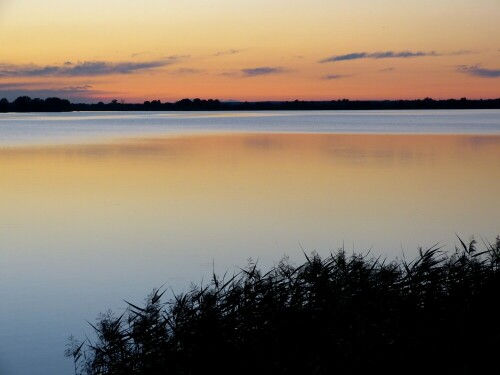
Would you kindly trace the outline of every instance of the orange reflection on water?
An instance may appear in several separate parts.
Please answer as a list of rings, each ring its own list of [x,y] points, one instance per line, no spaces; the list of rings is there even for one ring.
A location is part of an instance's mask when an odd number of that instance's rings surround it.
[[[133,244],[147,252],[159,253],[165,249],[180,249],[211,257],[224,257],[228,251],[240,253],[241,260],[262,251],[277,252],[271,257],[276,260],[286,251],[295,251],[299,242],[309,249],[333,249],[344,241],[355,244],[356,250],[364,250],[373,245],[379,252],[397,254],[402,246],[411,251],[419,244],[426,245],[453,240],[454,233],[483,235],[490,240],[500,231],[496,219],[500,206],[500,136],[283,134],[239,134],[140,139],[95,145],[11,148],[0,150],[0,232],[14,243],[24,234],[30,232],[34,248],[45,240],[54,247],[71,244],[77,237],[89,249],[124,252],[135,258]]]

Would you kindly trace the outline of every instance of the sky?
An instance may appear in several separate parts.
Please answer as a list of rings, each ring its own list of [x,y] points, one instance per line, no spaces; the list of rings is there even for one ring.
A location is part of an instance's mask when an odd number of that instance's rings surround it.
[[[348,99],[487,98],[500,98],[500,0],[248,0],[103,0],[0,0],[0,96],[12,100],[21,95],[36,97],[60,96],[75,101],[95,102],[115,99],[133,103],[148,100],[175,101],[184,98],[217,98],[223,100],[325,100]]]

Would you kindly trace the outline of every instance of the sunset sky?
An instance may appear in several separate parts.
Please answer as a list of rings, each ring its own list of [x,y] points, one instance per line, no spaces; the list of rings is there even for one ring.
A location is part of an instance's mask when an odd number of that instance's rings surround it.
[[[355,99],[470,98],[500,98],[500,0],[253,0],[142,0],[100,0],[0,0],[0,96],[12,100],[21,94],[36,97],[60,96],[76,101],[121,100],[133,102],[156,99],[171,101],[187,98],[218,98],[222,100],[327,100],[343,98]]]

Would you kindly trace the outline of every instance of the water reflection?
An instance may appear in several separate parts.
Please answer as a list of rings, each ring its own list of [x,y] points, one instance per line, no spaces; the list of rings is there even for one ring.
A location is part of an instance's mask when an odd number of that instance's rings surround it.
[[[353,196],[352,190],[359,186],[366,186],[359,199],[376,201],[375,187],[398,191],[397,195],[405,195],[410,205],[418,195],[431,199],[439,192],[448,195],[459,194],[464,191],[482,189],[476,182],[486,178],[494,185],[498,183],[497,173],[500,157],[498,136],[441,136],[290,134],[248,134],[244,135],[217,135],[142,139],[104,144],[66,146],[13,148],[0,150],[2,201],[5,209],[15,204],[17,212],[24,202],[19,199],[22,192],[38,205],[48,201],[40,194],[53,194],[58,197],[52,203],[53,207],[63,209],[62,203],[73,206],[71,191],[78,191],[80,200],[86,197],[98,198],[108,191],[114,198],[122,196],[124,204],[139,203],[148,198],[142,192],[147,191],[155,197],[158,205],[185,198],[185,209],[195,217],[200,209],[188,202],[195,197],[206,200],[202,206],[211,204],[211,197],[231,197],[240,202],[258,201],[266,206],[274,206],[284,203],[282,191],[293,191],[294,204],[301,206],[309,204],[319,208],[329,202],[332,206],[342,205],[342,201]],[[364,216],[361,208],[352,207],[348,216]],[[419,180],[428,182],[428,186],[415,186]],[[458,202],[440,202],[456,208]],[[460,188],[454,185],[454,181],[462,181]],[[326,207],[318,211],[327,216]],[[432,183],[437,180],[442,182],[437,186]],[[393,189],[403,184],[405,189]],[[491,202],[492,196],[483,196]]]
[[[303,238],[323,247],[332,246],[331,227],[345,239],[346,234],[363,245],[373,244],[385,249],[393,248],[394,243],[387,240],[387,236],[398,237],[397,241],[410,240],[398,230],[384,231],[377,215],[382,215],[387,226],[399,228],[402,219],[413,221],[411,233],[418,229],[425,239],[428,219],[423,213],[444,224],[431,230],[442,239],[459,230],[492,230],[493,216],[486,215],[496,203],[494,189],[499,185],[498,170],[500,159],[499,136],[396,135],[257,134],[174,137],[130,140],[106,144],[42,147],[21,147],[0,150],[2,196],[0,200],[4,217],[0,222],[17,217],[20,230],[32,231],[33,207],[43,208],[48,213],[61,214],[73,208],[73,220],[99,213],[84,227],[91,228],[105,217],[116,225],[136,221],[157,225],[156,220],[173,221],[172,212],[161,211],[160,207],[172,209],[186,221],[174,223],[178,229],[176,237],[183,236],[188,228],[196,233],[206,233],[206,227],[234,219],[242,226],[235,228],[239,233],[250,226],[269,232],[269,228],[261,228],[262,218],[274,217],[273,228],[284,235],[277,237],[280,242],[291,229],[297,229]],[[470,212],[482,213],[469,221],[474,227],[446,226],[450,214],[458,214],[466,206]],[[372,220],[370,235],[365,243],[366,234],[354,235],[358,220]],[[141,211],[142,217],[131,218],[126,212],[117,212],[109,206],[110,202],[130,209],[130,213]],[[211,216],[209,225],[197,218]],[[250,245],[245,253],[250,255],[253,250]],[[58,217],[49,217],[47,222],[53,222]],[[72,223],[61,222],[62,228]],[[375,210],[366,212],[368,206]],[[417,240],[412,234],[410,241]]]
[[[248,134],[186,136],[127,140],[108,143],[66,146],[0,148],[0,203],[1,297],[7,307],[0,314],[8,326],[1,328],[5,343],[0,345],[0,358],[9,373],[30,373],[28,360],[23,362],[22,350],[15,352],[13,348],[26,348],[50,360],[40,365],[44,373],[60,372],[62,361],[70,374],[72,367],[61,358],[66,336],[106,308],[123,306],[122,298],[139,301],[155,286],[166,284],[181,290],[211,272],[213,261],[220,272],[242,264],[250,257],[258,260],[263,267],[279,260],[285,253],[296,259],[301,258],[301,248],[326,252],[345,244],[348,249],[367,250],[390,257],[400,256],[402,246],[409,258],[418,245],[429,246],[438,243],[453,245],[455,232],[465,237],[472,233],[492,240],[500,230],[497,219],[500,203],[500,136],[287,134]],[[34,331],[35,327],[50,327],[50,333]],[[40,312],[33,315],[33,306]]]

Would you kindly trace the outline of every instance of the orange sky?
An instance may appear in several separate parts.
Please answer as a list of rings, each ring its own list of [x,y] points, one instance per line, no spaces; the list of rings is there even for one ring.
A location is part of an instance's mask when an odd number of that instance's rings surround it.
[[[347,98],[353,99],[438,98],[459,97],[500,98],[500,2],[496,0],[422,0],[417,2],[404,0],[254,0],[187,0],[179,1],[147,0],[136,2],[127,0],[87,1],[63,0],[0,0],[0,96],[10,100],[21,94],[44,97],[58,96],[89,101],[116,99],[132,102],[155,99],[170,101],[193,97],[244,100],[306,99],[313,100]]]

